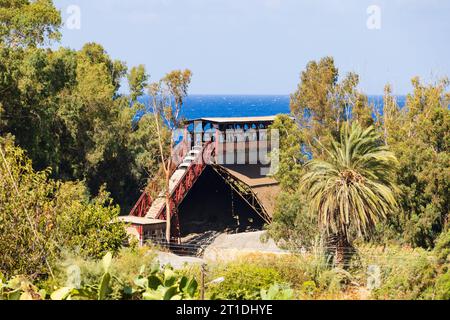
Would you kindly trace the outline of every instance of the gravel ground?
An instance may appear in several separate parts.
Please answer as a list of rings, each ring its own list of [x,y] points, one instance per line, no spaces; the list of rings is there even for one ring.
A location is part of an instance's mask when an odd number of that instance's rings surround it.
[[[157,254],[157,258],[159,261],[161,268],[165,265],[169,264],[175,269],[180,269],[187,265],[191,265],[196,264],[200,265],[205,262],[204,261],[203,259],[193,257],[183,256],[179,256],[171,253],[165,252],[158,252]]]
[[[161,266],[169,264],[176,269],[180,269],[187,265],[191,265],[196,264],[200,265],[207,262],[224,262],[231,261],[242,256],[253,253],[262,254],[273,254],[277,255],[284,254],[289,254],[289,252],[279,248],[271,238],[267,241],[261,241],[265,233],[263,230],[258,232],[253,232],[234,234],[221,234],[205,249],[203,259],[189,256],[181,256],[167,252],[158,252],[157,256]]]
[[[267,241],[261,241],[265,233],[263,230],[259,232],[252,232],[228,235],[223,234],[216,238],[214,242],[205,250],[204,259],[211,261],[229,261],[250,253],[277,254],[289,254],[289,252],[279,248],[271,238]]]

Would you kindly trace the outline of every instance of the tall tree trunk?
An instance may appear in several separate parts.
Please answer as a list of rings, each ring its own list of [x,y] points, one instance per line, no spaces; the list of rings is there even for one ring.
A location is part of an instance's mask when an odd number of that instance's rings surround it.
[[[165,204],[166,210],[166,240],[168,244],[170,244],[171,238],[171,215],[170,200],[170,196],[167,191],[166,194]]]
[[[170,184],[171,171],[172,162],[171,164],[171,159],[169,159],[167,165],[167,169],[165,173],[165,195],[166,217],[166,239],[169,244],[171,241],[171,221],[172,215],[170,205],[170,199],[171,195]],[[172,150],[172,145],[171,148]]]
[[[351,245],[348,241],[346,236],[342,234],[334,234],[328,236],[327,243],[327,251],[329,256],[333,257],[333,264],[337,267],[345,269],[349,261],[350,261],[353,249]]]
[[[346,265],[348,261],[348,254],[349,245],[347,240],[346,237],[345,237],[341,235],[337,235],[337,240],[335,250],[335,265],[341,268],[345,268]]]

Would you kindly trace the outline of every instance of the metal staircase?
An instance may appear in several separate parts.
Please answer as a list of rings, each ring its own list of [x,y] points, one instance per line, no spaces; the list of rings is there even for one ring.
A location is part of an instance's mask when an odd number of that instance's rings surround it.
[[[170,198],[169,202],[171,215],[174,227],[173,234],[175,238],[180,237],[180,229],[178,215],[178,207],[184,199],[192,187],[203,172],[207,165],[211,163],[214,157],[215,149],[214,144],[210,142],[200,146],[196,146],[186,153],[183,159],[175,171],[170,178],[169,187]],[[144,192],[130,213],[131,216],[144,217],[148,219],[167,220],[166,213],[166,201],[165,192],[164,190],[153,200],[148,193]]]
[[[255,193],[250,186],[231,174],[223,167],[214,163],[215,153],[215,143],[209,142],[201,146],[195,146],[189,151],[183,153],[182,159],[170,179],[169,186],[170,197],[169,202],[172,224],[172,233],[173,237],[179,239],[181,235],[178,214],[178,208],[207,166],[210,164],[215,171],[231,188],[235,192],[268,224],[272,223],[272,219]],[[143,193],[135,206],[130,213],[131,216],[139,217],[154,220],[167,220],[166,213],[166,200],[164,189],[154,200],[147,192]]]

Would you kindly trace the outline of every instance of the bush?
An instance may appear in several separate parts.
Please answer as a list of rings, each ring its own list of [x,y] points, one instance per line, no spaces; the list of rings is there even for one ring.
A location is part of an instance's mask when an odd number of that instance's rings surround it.
[[[69,287],[79,288],[94,285],[98,283],[104,273],[103,265],[101,260],[93,259],[86,259],[80,256],[74,255],[71,253],[66,253],[63,258],[54,265],[54,278],[49,279],[40,284],[48,292],[52,292],[54,288]],[[155,259],[155,255],[152,249],[145,247],[140,248],[125,248],[120,250],[114,258],[109,270],[111,275],[120,281],[111,283],[110,299],[125,299],[123,287],[132,287],[136,278],[142,273],[149,274]]]
[[[305,197],[299,192],[293,193],[283,192],[278,196],[272,223],[268,228],[268,231],[271,237],[283,247],[296,250],[303,247],[310,247],[316,239],[319,232],[318,225],[316,217],[309,215],[307,205],[301,200]]]
[[[88,190],[84,184],[79,182],[75,183],[66,183],[61,185],[55,195],[55,209],[58,213],[56,223],[57,223],[58,241],[62,247],[68,250],[76,252],[84,258],[91,258],[100,259],[109,251],[116,253],[127,239],[127,234],[122,223],[110,223],[120,215],[120,208],[113,205],[109,193],[102,187],[97,197],[90,201]]]
[[[168,266],[161,270],[158,261],[152,260],[151,264],[142,264],[137,273],[128,266],[123,270],[119,267],[112,267],[120,260],[128,260],[122,256],[115,260],[109,251],[100,262],[86,261],[80,260],[77,265],[74,261],[68,269],[69,271],[66,277],[59,275],[60,282],[53,280],[53,284],[49,282],[40,284],[41,289],[25,277],[19,276],[8,280],[0,274],[0,300],[43,300],[47,299],[56,300],[136,300],[140,299],[147,300],[173,300],[194,299],[198,294],[198,283],[194,277],[189,278],[174,270]],[[149,252],[135,252],[136,256],[142,255],[142,263],[149,258]],[[132,273],[136,274],[132,283],[127,283],[125,279]],[[289,292],[279,290],[274,294],[286,296]],[[80,272],[82,264],[84,268],[84,273]],[[47,285],[46,289],[41,288]]]
[[[411,249],[399,247],[384,247],[361,246],[358,251],[359,259],[353,262],[348,271],[336,268],[332,269],[319,255],[307,254],[303,256],[265,255],[249,255],[242,260],[226,264],[211,265],[207,268],[206,279],[206,297],[210,299],[241,300],[280,299],[370,299],[450,299],[450,271],[448,263],[440,264],[432,252],[421,249]],[[48,299],[50,295],[54,298],[91,299],[123,300],[154,299],[195,299],[199,297],[198,282],[200,275],[198,266],[190,266],[179,271],[174,271],[169,267],[159,271],[152,248],[123,249],[113,258],[106,271],[104,261],[82,259],[78,256],[68,256],[54,267],[55,278],[39,283],[22,276],[15,277],[8,279],[0,275],[0,298],[9,299]],[[381,286],[371,291],[366,285],[372,273],[368,271],[370,265],[379,265],[381,273],[380,282]]]
[[[97,198],[91,200],[85,186],[81,182],[71,183],[60,183],[49,178],[50,171],[36,172],[24,151],[16,146],[11,138],[0,138],[0,251],[2,256],[0,260],[0,271],[8,277],[16,274],[27,275],[34,277],[45,277],[49,271],[51,263],[58,260],[62,251],[66,250],[75,251],[83,257],[101,258],[108,251],[116,252],[127,238],[126,232],[123,224],[110,222],[119,215],[119,208],[112,205],[109,195],[102,189]]]
[[[32,167],[31,161],[27,158],[23,150],[15,146],[11,138],[0,138],[0,149],[1,153],[0,162],[0,250],[1,254],[0,265],[0,271],[7,277],[17,274],[23,274],[35,276],[48,272],[48,261],[52,259],[56,250],[55,244],[56,240],[55,234],[56,226],[53,197],[56,184],[48,180],[48,171],[35,172]]]
[[[293,288],[292,297],[303,299],[326,298],[331,293],[335,293],[341,289],[340,285],[348,283],[351,276],[347,273],[343,271],[330,270],[323,253],[318,248],[313,253],[298,255],[291,254],[287,255],[253,254],[249,254],[237,261],[228,265],[216,267],[210,272],[209,280],[221,277],[225,278],[224,282],[218,285],[213,285],[209,291],[211,298],[226,299],[240,299],[244,300],[253,299],[260,299],[260,289],[267,290],[272,285],[277,284],[281,287]]]
[[[273,284],[268,290],[261,289],[260,293],[262,300],[292,300],[294,293],[294,291],[288,286],[284,285],[281,286],[277,284]]]
[[[437,240],[434,252],[437,258],[439,259],[440,263],[450,263],[450,229],[449,231],[443,232]]]
[[[432,297],[428,297],[431,298],[441,300],[450,300],[450,270],[447,270],[447,272],[441,275],[436,278],[435,285],[433,288],[434,293]]]
[[[409,300],[421,299],[430,288],[434,286],[436,277],[439,271],[435,257],[428,251],[421,249],[409,249],[398,247],[389,247],[380,252],[374,250],[369,248],[363,252],[363,258],[364,262],[361,270],[367,270],[367,265],[379,265],[381,272],[381,286],[374,290],[372,294],[374,298],[379,299]]]
[[[239,263],[253,265],[262,268],[273,269],[279,276],[282,282],[294,287],[295,288],[299,287],[303,282],[311,279],[305,267],[304,261],[300,256],[292,255],[281,255],[259,254],[248,254],[239,261]]]
[[[211,298],[230,299],[259,299],[258,290],[247,283],[257,276],[247,269],[253,268],[258,275],[261,286],[267,291],[271,284],[270,276],[263,282],[267,273],[274,272],[278,277],[277,282],[286,285],[294,290],[293,297],[301,300],[314,299],[394,299],[398,300],[417,299],[447,299],[450,294],[450,272],[448,263],[439,264],[434,252],[421,249],[414,249],[397,246],[384,247],[367,245],[358,245],[357,253],[350,263],[348,270],[330,267],[318,246],[315,251],[300,255],[274,255],[250,254],[228,266],[215,267],[209,276],[209,280],[221,277],[226,277],[224,283],[212,286],[209,291]],[[373,275],[370,266],[380,267],[380,287],[372,290],[366,286]]]
[[[335,268],[333,269],[324,271],[319,275],[318,280],[319,289],[330,294],[336,294],[340,292],[345,291],[347,285],[351,283],[353,279],[352,275],[348,272],[342,269]]]
[[[210,281],[218,278],[223,277],[224,281],[218,284],[210,284],[207,289],[207,294],[210,299],[233,300],[261,300],[261,289],[269,289],[274,283],[282,283],[282,278],[278,272],[272,268],[261,267],[253,264],[241,263],[231,263],[226,265],[220,266],[210,274]]]

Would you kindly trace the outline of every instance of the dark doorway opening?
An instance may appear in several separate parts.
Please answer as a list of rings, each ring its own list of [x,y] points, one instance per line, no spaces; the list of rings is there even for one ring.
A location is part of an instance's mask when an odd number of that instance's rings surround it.
[[[219,232],[234,233],[243,232],[253,230],[261,230],[264,225],[263,219],[257,214],[255,210],[246,203],[212,168],[208,166],[192,188],[180,206],[178,211],[181,231],[181,236],[185,237],[191,234],[198,234],[213,231]]]

